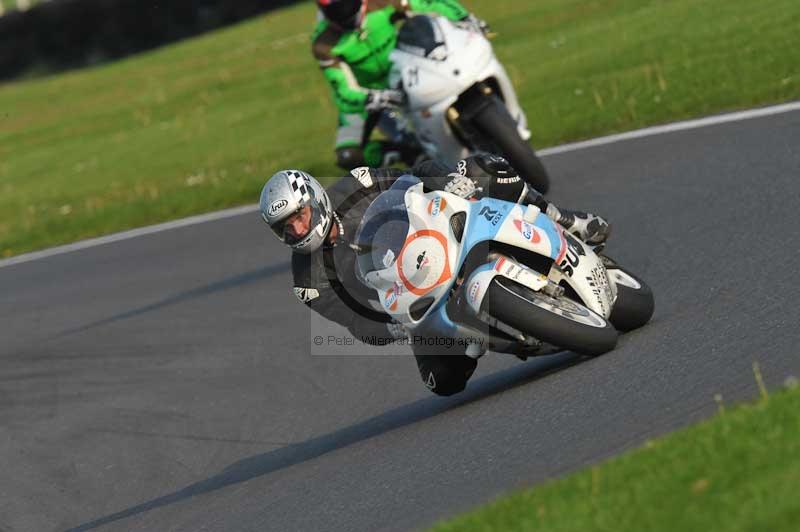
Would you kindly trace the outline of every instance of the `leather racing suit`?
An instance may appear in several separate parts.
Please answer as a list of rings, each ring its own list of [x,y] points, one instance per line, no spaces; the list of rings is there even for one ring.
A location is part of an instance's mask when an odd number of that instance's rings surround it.
[[[348,170],[356,166],[367,165],[375,166],[385,164],[384,157],[389,150],[396,150],[405,162],[412,164],[414,156],[419,154],[419,150],[406,153],[415,142],[410,134],[405,134],[406,141],[397,145],[379,141],[370,141],[364,137],[367,118],[366,106],[370,90],[386,90],[391,63],[389,56],[397,42],[396,22],[413,13],[430,13],[442,15],[453,21],[460,21],[469,18],[469,12],[455,0],[368,0],[366,16],[360,29],[347,31],[340,28],[321,17],[312,36],[312,51],[331,90],[338,112],[338,127],[336,141],[337,165]],[[396,130],[390,134],[404,136],[389,124]],[[390,121],[382,120],[380,124],[385,125]]]
[[[338,226],[339,235],[335,245],[326,244],[319,250],[309,255],[293,252],[292,265],[295,294],[303,303],[327,319],[344,326],[357,339],[370,345],[386,345],[393,342],[397,337],[389,315],[375,310],[375,306],[369,304],[370,300],[377,301],[377,295],[356,278],[356,253],[349,245],[368,206],[380,193],[389,188],[399,177],[410,173],[421,179],[428,190],[444,190],[452,179],[453,169],[434,161],[426,161],[409,170],[359,167],[326,189],[334,208],[334,219]],[[449,395],[462,391],[478,362],[464,353],[464,346],[429,346],[412,342],[412,348],[423,382],[436,394]],[[468,158],[459,164],[459,173],[473,179],[477,186],[493,197],[514,202],[521,201],[529,189],[504,160],[500,159],[508,170],[492,168],[491,156],[480,155]]]

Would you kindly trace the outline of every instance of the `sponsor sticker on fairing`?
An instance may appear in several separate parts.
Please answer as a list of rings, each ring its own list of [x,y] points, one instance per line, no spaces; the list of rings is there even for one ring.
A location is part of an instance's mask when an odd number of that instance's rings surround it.
[[[441,211],[445,209],[447,203],[445,199],[439,196],[437,196],[428,203],[427,211],[431,217],[436,217]]]
[[[541,242],[541,237],[535,227],[531,224],[523,220],[518,219],[514,220],[514,225],[522,235],[525,239],[535,244]]]
[[[590,275],[586,276],[586,280],[591,288],[596,300],[605,314],[608,310],[605,302],[613,300],[613,296],[608,278],[608,276],[604,267],[599,265],[590,270]]]
[[[398,274],[405,289],[417,295],[424,295],[436,287],[448,281],[452,276],[448,259],[447,238],[440,232],[428,229],[424,229],[409,236],[399,254],[397,261]]]
[[[398,295],[396,289],[393,287],[388,290],[385,295],[384,301],[384,305],[387,310],[393,311],[397,309],[398,303]]]
[[[480,292],[480,288],[481,286],[479,281],[475,281],[470,287],[468,294],[469,301],[472,303],[475,303]]]
[[[398,281],[397,280],[394,284],[394,288],[395,292],[398,297],[402,296],[405,291],[405,289],[403,285]]]
[[[503,216],[506,209],[500,210],[492,209],[488,206],[484,206],[478,214],[485,217],[484,218],[494,226],[497,226]]]

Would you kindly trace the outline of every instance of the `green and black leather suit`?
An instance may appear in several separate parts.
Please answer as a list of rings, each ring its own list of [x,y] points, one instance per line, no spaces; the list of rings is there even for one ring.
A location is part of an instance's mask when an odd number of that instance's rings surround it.
[[[365,108],[369,89],[386,89],[391,65],[390,54],[395,47],[397,39],[397,22],[413,13],[435,13],[456,21],[466,19],[470,13],[456,0],[369,0],[367,7],[367,12],[360,29],[349,31],[341,28],[321,17],[313,34],[312,50],[329,85],[338,110],[338,128],[336,140],[337,164],[348,170],[360,165],[379,166],[383,158],[383,144],[375,141],[363,144],[364,129],[367,116]]]

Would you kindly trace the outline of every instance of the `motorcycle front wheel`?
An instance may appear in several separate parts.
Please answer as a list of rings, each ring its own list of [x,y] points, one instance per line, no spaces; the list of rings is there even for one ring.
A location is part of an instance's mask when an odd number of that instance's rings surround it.
[[[478,112],[473,119],[474,124],[498,149],[520,175],[540,193],[544,194],[549,190],[550,182],[546,169],[529,143],[521,138],[517,129],[517,125],[500,98],[495,95],[488,96],[491,101]]]
[[[491,283],[480,309],[492,317],[521,332],[548,343],[583,355],[596,356],[611,350],[617,345],[618,332],[610,322],[584,306],[565,296],[555,298],[541,292],[537,292],[504,277],[496,277]]]

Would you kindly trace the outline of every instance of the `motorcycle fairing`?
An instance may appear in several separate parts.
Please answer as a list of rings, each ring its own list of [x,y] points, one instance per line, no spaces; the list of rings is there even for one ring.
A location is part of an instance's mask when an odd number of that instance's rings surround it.
[[[485,292],[495,275],[504,275],[536,291],[550,282],[557,284],[562,281],[572,287],[588,308],[607,318],[616,294],[615,286],[609,280],[601,261],[588,246],[567,234],[556,224],[532,206],[524,206],[491,198],[484,198],[478,201],[468,201],[451,194],[434,191],[425,193],[420,182],[406,190],[404,198],[409,215],[409,227],[406,241],[391,267],[371,274],[371,284],[381,287],[378,296],[385,311],[421,335],[427,332],[454,338],[473,339],[484,333],[462,324],[453,322],[447,312],[447,293],[453,286],[470,250],[483,241],[495,241],[526,249],[553,259],[553,266],[546,276],[532,270],[508,257],[498,257],[472,272],[464,284],[468,304],[478,315]],[[450,226],[450,216],[460,212],[466,212],[462,241],[458,242]],[[421,315],[411,318],[413,305],[423,298],[429,298],[433,303]]]
[[[469,154],[469,150],[455,136],[446,117],[448,111],[463,93],[476,83],[493,80],[500,89],[501,96],[510,114],[516,120],[520,137],[527,141],[531,135],[527,127],[527,121],[507,72],[495,56],[490,42],[481,34],[457,27],[443,17],[431,17],[439,30],[450,53],[443,57],[428,58],[397,48],[390,55],[393,65],[389,77],[390,86],[403,89],[408,97],[407,111],[418,139],[430,156],[454,164]]]
[[[410,306],[422,296],[437,299],[455,283],[454,275],[460,271],[469,251],[481,242],[493,240],[528,249],[555,259],[562,255],[566,245],[560,232],[544,215],[537,215],[533,224],[523,221],[525,211],[520,205],[488,197],[477,201],[468,201],[453,195],[434,191],[425,193],[421,183],[409,188],[404,195],[408,213],[420,213],[416,215],[409,214],[409,227],[406,242],[389,270],[374,273],[371,279],[382,288],[379,298],[384,309],[398,320],[408,321]],[[459,244],[450,227],[450,217],[459,212],[466,212],[464,239]],[[437,312],[437,306],[432,306],[425,315]],[[526,237],[525,229],[531,229],[530,236]],[[424,315],[413,322],[425,319]]]

